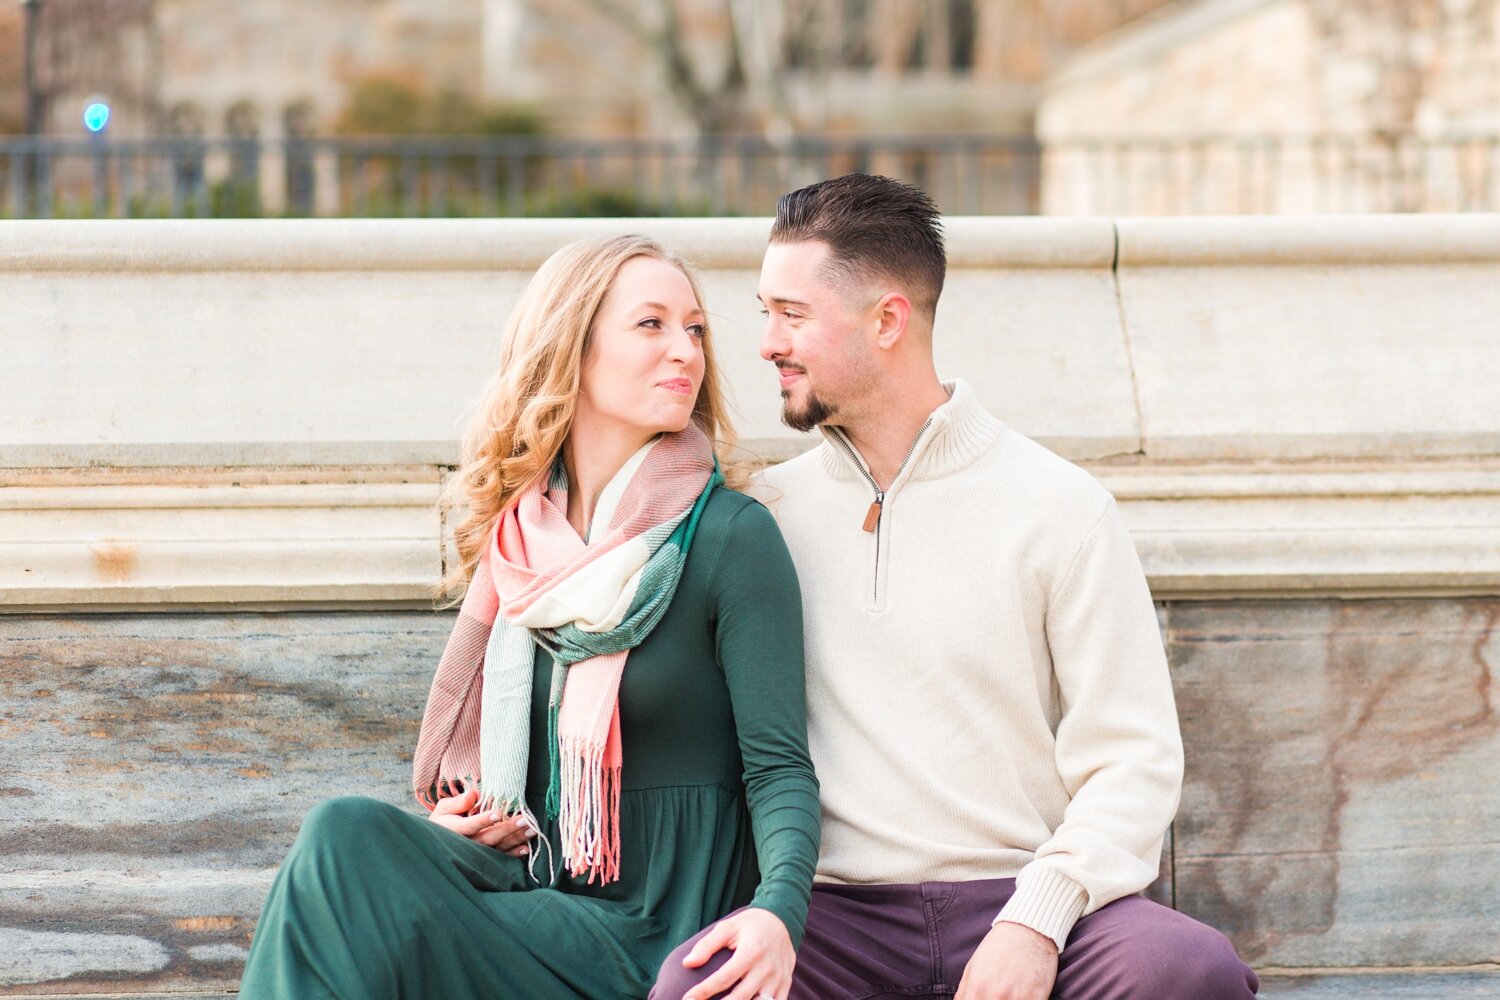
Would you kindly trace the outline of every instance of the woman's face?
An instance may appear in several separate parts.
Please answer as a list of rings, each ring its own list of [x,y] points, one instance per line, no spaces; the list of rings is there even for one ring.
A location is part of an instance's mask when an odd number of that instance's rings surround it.
[[[635,257],[624,264],[615,277],[596,316],[591,344],[583,362],[580,397],[574,420],[599,429],[628,427],[644,436],[683,430],[690,421],[705,371],[703,344],[706,319],[687,278],[675,265],[650,257]]]

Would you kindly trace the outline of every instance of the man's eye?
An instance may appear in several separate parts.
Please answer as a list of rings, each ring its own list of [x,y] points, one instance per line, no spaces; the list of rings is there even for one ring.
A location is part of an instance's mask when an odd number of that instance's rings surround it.
[[[765,316],[769,316],[769,311],[763,307],[759,309],[760,315]]]

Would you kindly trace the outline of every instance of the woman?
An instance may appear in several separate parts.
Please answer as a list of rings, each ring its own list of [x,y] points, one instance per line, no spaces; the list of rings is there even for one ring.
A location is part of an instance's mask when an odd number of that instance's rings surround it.
[[[767,510],[723,485],[714,452],[731,444],[699,290],[684,263],[642,237],[577,242],[551,256],[530,283],[508,322],[501,360],[467,440],[459,486],[470,512],[455,533],[467,593],[433,683],[415,757],[414,785],[428,819],[367,798],[335,798],[310,812],[267,900],[247,962],[240,997],[620,998],[644,996],[671,949],[724,915],[714,937],[735,952],[713,985],[735,998],[786,998],[807,908],[819,834],[817,787],[806,748],[800,601],[790,557]]]

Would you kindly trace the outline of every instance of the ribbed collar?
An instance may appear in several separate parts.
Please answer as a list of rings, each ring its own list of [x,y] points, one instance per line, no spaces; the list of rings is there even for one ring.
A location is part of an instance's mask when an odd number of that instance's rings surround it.
[[[954,473],[970,464],[995,444],[1004,429],[1003,423],[984,409],[973,389],[962,378],[941,383],[949,395],[949,400],[934,410],[925,429],[919,437],[905,468],[892,487],[906,480],[940,478]],[[825,470],[835,479],[865,481],[862,459],[852,456],[852,444],[846,448],[847,439],[839,428],[826,425],[819,427],[825,439],[820,451]]]

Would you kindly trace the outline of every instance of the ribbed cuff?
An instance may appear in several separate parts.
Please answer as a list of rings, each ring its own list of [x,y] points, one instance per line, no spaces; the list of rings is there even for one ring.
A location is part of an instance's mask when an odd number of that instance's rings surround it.
[[[1077,882],[1042,864],[1033,861],[1018,874],[1016,890],[992,923],[1006,921],[1020,924],[1051,938],[1061,952],[1072,928],[1082,914],[1087,902],[1087,893]]]
[[[799,949],[804,936],[808,904],[796,902],[773,893],[757,892],[748,905],[753,908],[758,908],[768,911],[780,919],[787,929],[794,950]],[[766,889],[763,882],[762,890]]]

